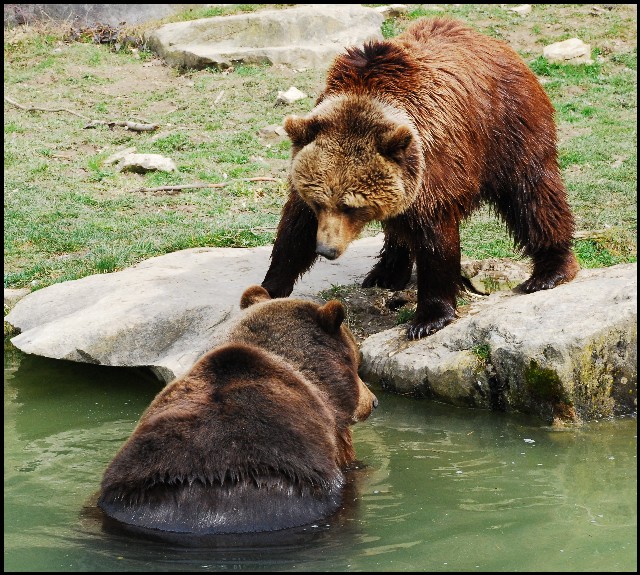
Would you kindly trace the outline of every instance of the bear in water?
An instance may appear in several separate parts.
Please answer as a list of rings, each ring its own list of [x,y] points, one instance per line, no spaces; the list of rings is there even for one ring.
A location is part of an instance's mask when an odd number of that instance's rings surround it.
[[[241,296],[242,313],[221,344],[202,357],[187,374],[167,385],[146,409],[134,431],[105,470],[97,504],[108,517],[129,526],[175,533],[202,535],[266,532],[309,524],[333,514],[341,505],[346,470],[356,461],[350,426],[367,418],[378,401],[358,375],[360,355],[355,339],[344,322],[344,307],[336,299],[323,305],[300,299],[272,299],[262,286],[251,286]]]

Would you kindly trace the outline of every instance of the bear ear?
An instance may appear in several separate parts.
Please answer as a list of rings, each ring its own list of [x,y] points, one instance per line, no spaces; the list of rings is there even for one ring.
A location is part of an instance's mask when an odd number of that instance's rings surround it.
[[[307,118],[293,115],[287,117],[284,122],[284,128],[292,142],[296,146],[303,147],[312,142],[318,134],[322,126],[322,122],[317,118]]]
[[[317,310],[317,318],[320,325],[324,331],[332,335],[338,332],[345,318],[345,311],[341,302],[337,300],[331,300]]]
[[[244,292],[241,297],[240,304],[240,308],[243,309],[262,301],[266,301],[271,299],[269,292],[263,287],[258,285],[254,285],[247,288]]]
[[[390,130],[383,135],[379,144],[379,150],[382,155],[396,161],[401,162],[405,157],[405,152],[414,139],[413,133],[409,127],[405,125],[400,125]]]

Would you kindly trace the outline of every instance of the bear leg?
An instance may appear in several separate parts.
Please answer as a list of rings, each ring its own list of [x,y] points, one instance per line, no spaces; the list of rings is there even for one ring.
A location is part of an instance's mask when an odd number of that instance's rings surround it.
[[[569,206],[560,174],[554,162],[548,163],[535,174],[531,174],[523,178],[521,185],[515,188],[504,188],[495,201],[496,208],[504,219],[517,245],[523,248],[524,254],[532,259],[533,269],[531,277],[517,287],[516,291],[529,293],[545,289],[551,289],[562,283],[572,281],[580,268],[571,247],[575,226],[575,221]]]
[[[385,236],[384,244],[379,256],[379,260],[365,278],[362,283],[362,287],[366,288],[376,286],[396,291],[404,289],[410,280],[413,266],[413,259],[409,249],[405,246],[399,245]]]
[[[455,319],[456,297],[461,288],[460,262],[461,254],[458,223],[452,217],[450,221],[435,222],[431,229],[425,231],[415,248],[417,272],[417,307],[415,315],[407,329],[407,337],[412,340],[433,334],[443,328]]]
[[[317,257],[316,248],[317,220],[313,212],[295,191],[291,193],[283,209],[271,255],[271,261],[270,266],[261,285],[268,291],[272,298],[285,297],[290,295],[298,278],[312,266]]]

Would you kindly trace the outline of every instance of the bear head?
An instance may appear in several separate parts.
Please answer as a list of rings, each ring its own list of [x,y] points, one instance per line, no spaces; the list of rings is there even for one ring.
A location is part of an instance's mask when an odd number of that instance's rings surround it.
[[[318,223],[316,252],[330,259],[336,259],[359,234],[367,223],[373,220],[382,221],[397,216],[406,211],[416,198],[424,166],[421,141],[413,122],[405,112],[366,95],[339,95],[326,97],[306,117],[290,116],[285,119],[284,127],[293,144],[290,174],[291,185],[314,212]]]
[[[311,301],[292,298],[280,298],[272,299],[265,288],[255,285],[246,289],[241,298],[240,307],[245,312],[228,334],[226,341],[253,345],[280,357],[299,371],[323,393],[336,413],[339,434],[348,444],[351,452],[351,442],[348,428],[351,424],[366,419],[379,402],[358,374],[360,355],[356,340],[344,321],[346,313],[341,302],[333,300],[322,305]]]

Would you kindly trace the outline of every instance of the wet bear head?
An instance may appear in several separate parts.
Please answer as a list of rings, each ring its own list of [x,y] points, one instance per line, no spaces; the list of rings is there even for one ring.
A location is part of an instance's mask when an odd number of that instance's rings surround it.
[[[340,427],[345,428],[354,423],[366,419],[378,402],[375,396],[358,375],[360,354],[355,338],[345,323],[345,311],[341,302],[333,300],[323,305],[310,301],[292,298],[282,298],[272,299],[266,290],[260,286],[251,286],[245,290],[241,298],[240,307],[245,311],[237,324],[229,332],[228,341],[255,345],[281,357],[296,368],[325,394],[335,409]]]
[[[389,219],[406,211],[416,197],[423,168],[421,143],[413,123],[405,113],[368,96],[341,95],[325,98],[307,117],[289,116],[283,124],[293,144],[290,176],[292,186],[316,215],[318,223],[316,252],[331,260],[339,257],[369,221]]]

